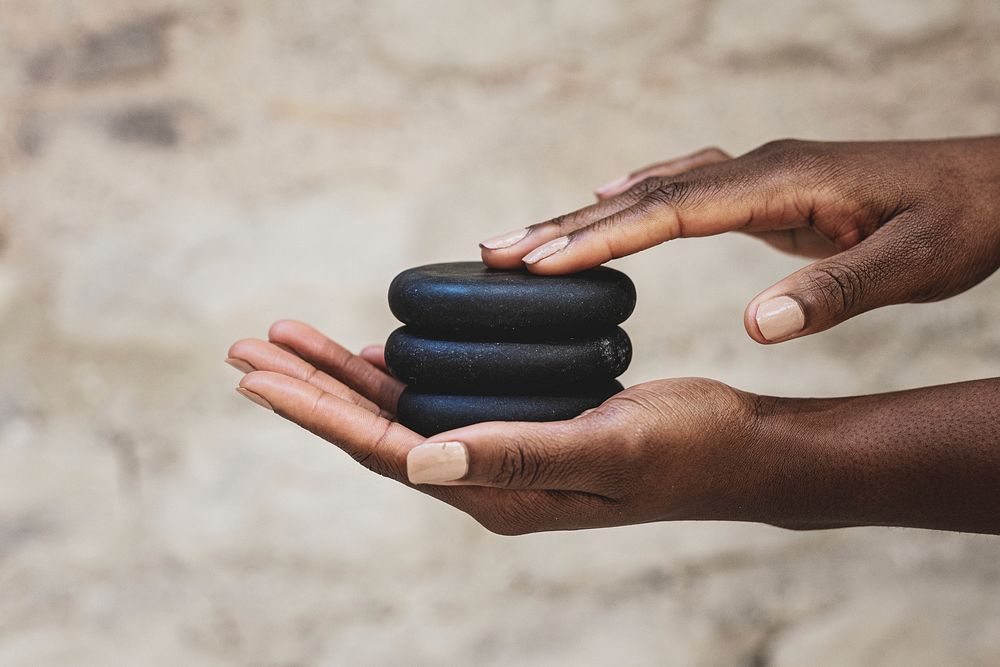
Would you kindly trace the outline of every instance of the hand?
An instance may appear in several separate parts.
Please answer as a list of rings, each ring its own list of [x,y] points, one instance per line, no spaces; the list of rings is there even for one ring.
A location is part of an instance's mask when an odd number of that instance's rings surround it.
[[[748,335],[761,343],[779,342],[821,331],[868,310],[896,303],[933,301],[955,295],[982,281],[1000,265],[1000,137],[921,142],[829,143],[784,140],[770,143],[733,160],[716,148],[647,168],[599,189],[599,202],[558,218],[485,241],[482,245],[483,262],[500,269],[524,265],[535,274],[556,274],[577,271],[675,239],[739,231],[753,233],[781,249],[823,259],[801,269],[754,297],[743,314]]]
[[[670,519],[754,519],[757,492],[768,485],[752,472],[763,459],[755,447],[756,397],[705,379],[664,380],[631,387],[573,420],[545,423],[483,423],[455,430],[427,440],[392,420],[402,384],[386,373],[381,347],[369,347],[358,357],[306,324],[282,320],[271,327],[268,341],[244,339],[230,347],[228,362],[245,373],[238,390],[248,398],[337,445],[369,469],[409,485],[469,513],[487,528],[501,534],[620,525]]]

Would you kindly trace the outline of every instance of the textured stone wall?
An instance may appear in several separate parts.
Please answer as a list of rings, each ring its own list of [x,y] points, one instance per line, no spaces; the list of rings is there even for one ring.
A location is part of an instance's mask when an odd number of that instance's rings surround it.
[[[0,0],[0,665],[627,664],[631,665],[996,664],[1000,659],[1000,561],[996,539],[918,531],[865,529],[810,533],[720,523],[662,525],[512,539],[493,536],[459,513],[361,470],[336,449],[246,403],[231,390],[238,378],[222,361],[228,343],[285,316],[311,321],[352,347],[382,339],[393,325],[383,297],[393,274],[418,263],[474,257],[479,239],[586,204],[592,187],[633,167],[712,144],[739,153],[781,136],[831,139],[926,137],[1000,132],[1000,2],[979,1],[551,1],[463,2]],[[888,308],[807,340],[766,348],[749,341],[740,324],[745,301],[800,264],[748,238],[685,240],[618,262],[637,282],[641,303],[629,324],[638,353],[625,381],[702,374],[754,391],[796,395],[863,393],[1000,374],[1000,278],[943,304]]]

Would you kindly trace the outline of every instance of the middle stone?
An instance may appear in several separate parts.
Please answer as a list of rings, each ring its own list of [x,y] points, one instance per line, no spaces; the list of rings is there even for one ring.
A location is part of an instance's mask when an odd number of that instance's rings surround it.
[[[628,368],[633,353],[629,336],[617,326],[596,335],[560,340],[456,340],[426,337],[406,325],[394,331],[386,341],[385,358],[392,375],[415,389],[430,391],[439,390],[462,393],[518,393],[543,391],[605,382],[620,375]]]

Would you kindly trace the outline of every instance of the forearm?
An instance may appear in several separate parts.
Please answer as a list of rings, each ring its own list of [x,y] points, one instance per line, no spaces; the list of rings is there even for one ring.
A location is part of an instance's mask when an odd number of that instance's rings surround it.
[[[1000,378],[843,399],[763,399],[757,447],[768,467],[756,506],[761,521],[792,528],[820,528],[851,525],[906,526],[1000,534]]]

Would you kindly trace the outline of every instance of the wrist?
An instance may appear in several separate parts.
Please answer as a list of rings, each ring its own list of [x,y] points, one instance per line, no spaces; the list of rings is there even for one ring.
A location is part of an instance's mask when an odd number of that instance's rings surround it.
[[[758,400],[750,444],[752,466],[748,466],[748,473],[756,480],[749,493],[751,515],[744,519],[792,529],[818,529],[853,525],[850,504],[861,496],[860,480],[853,469],[853,458],[841,451],[844,425],[837,413],[845,399],[808,399],[761,396]]]

